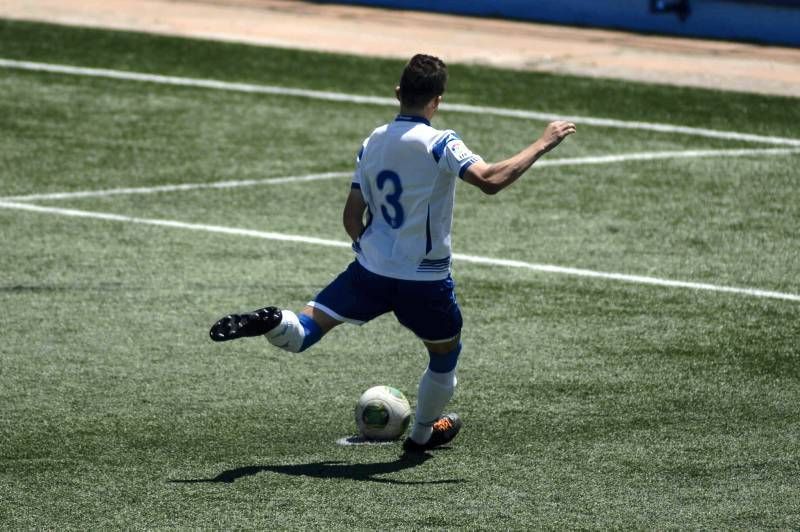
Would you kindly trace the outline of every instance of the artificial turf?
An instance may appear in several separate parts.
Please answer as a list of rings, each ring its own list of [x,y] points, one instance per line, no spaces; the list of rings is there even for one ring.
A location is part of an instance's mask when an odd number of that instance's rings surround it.
[[[297,309],[353,258],[346,249],[1,209],[0,294],[4,333],[0,348],[0,524],[5,528],[485,528],[795,528],[800,526],[798,469],[800,304],[793,301],[590,279],[455,262],[454,275],[465,321],[458,391],[452,405],[466,424],[452,448],[418,460],[401,460],[399,444],[342,448],[335,440],[354,433],[353,403],[372,384],[394,384],[412,399],[427,358],[421,345],[389,315],[359,328],[343,325],[305,355],[286,355],[256,339],[220,345],[209,342],[206,329],[220,314],[271,304]],[[763,155],[537,169],[496,198],[459,184],[454,235],[455,252],[718,284],[800,292],[798,155]],[[256,178],[349,170],[362,137],[394,115],[385,108],[2,69],[0,75],[0,195]],[[0,20],[0,57],[388,96],[403,64],[390,61]],[[449,101],[800,137],[797,100],[452,65]],[[308,183],[35,202],[49,206],[346,240],[338,222],[349,178]],[[569,157],[645,151],[740,147],[744,144],[679,135],[578,126],[580,132],[548,157]],[[492,161],[510,154],[538,136],[544,123],[443,112],[433,125],[454,128],[474,150]]]

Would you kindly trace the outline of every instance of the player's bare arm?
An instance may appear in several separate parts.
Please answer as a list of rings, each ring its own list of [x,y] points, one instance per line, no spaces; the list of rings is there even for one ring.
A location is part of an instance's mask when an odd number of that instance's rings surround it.
[[[353,188],[350,192],[346,201],[343,213],[343,224],[346,231],[354,243],[359,239],[364,230],[364,223],[363,218],[367,205],[360,190]]]
[[[566,121],[556,121],[549,124],[539,139],[512,157],[496,163],[488,164],[482,161],[478,161],[470,166],[464,174],[463,178],[466,182],[478,187],[486,194],[495,194],[513,183],[531,167],[541,156],[555,148],[568,136],[576,132],[576,128],[573,123]]]

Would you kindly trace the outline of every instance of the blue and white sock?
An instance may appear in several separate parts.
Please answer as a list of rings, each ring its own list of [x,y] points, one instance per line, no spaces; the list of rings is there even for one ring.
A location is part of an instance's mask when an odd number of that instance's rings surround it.
[[[420,444],[426,443],[431,437],[433,424],[442,414],[445,407],[452,397],[457,386],[456,367],[461,348],[460,342],[456,349],[444,355],[430,353],[430,363],[420,380],[418,392],[414,426],[410,435],[411,439]]]
[[[301,352],[317,342],[322,336],[322,331],[318,324],[310,317],[304,314],[298,315],[289,310],[282,310],[282,319],[281,323],[269,332],[264,335],[271,344],[287,351],[296,353]]]

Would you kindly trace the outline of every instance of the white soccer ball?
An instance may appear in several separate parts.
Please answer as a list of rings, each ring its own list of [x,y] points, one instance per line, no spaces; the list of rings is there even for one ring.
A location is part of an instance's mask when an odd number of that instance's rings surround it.
[[[366,439],[377,440],[395,440],[404,434],[409,424],[411,416],[411,407],[405,396],[398,389],[388,386],[374,386],[363,393],[356,404],[355,411],[355,419],[360,435]]]

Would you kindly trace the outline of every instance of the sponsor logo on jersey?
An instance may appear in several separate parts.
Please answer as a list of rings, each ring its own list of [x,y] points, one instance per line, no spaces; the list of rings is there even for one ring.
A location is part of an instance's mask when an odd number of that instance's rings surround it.
[[[451,143],[449,147],[454,156],[458,161],[462,161],[466,159],[472,155],[465,145],[460,139],[456,141]]]

